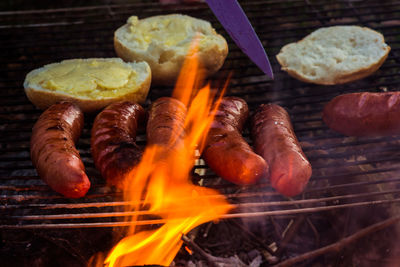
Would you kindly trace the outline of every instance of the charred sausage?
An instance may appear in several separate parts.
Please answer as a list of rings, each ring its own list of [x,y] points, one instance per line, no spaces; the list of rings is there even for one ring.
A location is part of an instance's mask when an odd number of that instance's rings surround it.
[[[67,102],[62,102],[53,105],[43,112],[33,127],[30,145],[31,147],[31,157],[33,164],[36,168],[39,176],[55,191],[71,198],[78,198],[84,196],[90,188],[90,182],[85,172],[84,165],[75,146],[83,128],[84,118],[82,111],[74,104]]]
[[[138,125],[144,122],[146,115],[145,110],[138,104],[126,101],[111,104],[98,114],[95,119],[91,132],[91,151],[94,161],[96,167],[109,184],[122,188],[125,180],[125,175],[139,163],[142,155],[142,150],[136,145],[136,137]]]
[[[363,93],[353,93],[340,95],[332,99],[329,103],[325,105],[323,112],[323,119],[327,126],[336,131],[345,135],[352,136],[379,136],[400,134],[400,92],[393,92],[371,93],[365,92]]]
[[[249,110],[247,104],[243,99],[236,97],[224,97],[219,106],[205,143],[204,150],[202,154],[204,159],[210,168],[214,170],[219,176],[235,184],[244,185],[253,184],[262,177],[268,175],[268,166],[263,158],[256,154],[245,140],[241,134],[244,125],[249,114]]]
[[[293,196],[302,192],[312,174],[312,168],[301,148],[293,129],[289,116],[285,109],[275,104],[264,104],[259,107],[252,116],[251,123],[251,133],[254,143],[255,151],[265,159],[270,169],[270,180],[271,184],[277,191],[286,196]]]
[[[185,133],[184,127],[187,110],[186,106],[180,101],[174,98],[168,97],[161,97],[152,103],[149,113],[149,117],[146,130],[147,138],[147,143],[150,145],[158,145],[174,149],[183,145],[183,140]]]

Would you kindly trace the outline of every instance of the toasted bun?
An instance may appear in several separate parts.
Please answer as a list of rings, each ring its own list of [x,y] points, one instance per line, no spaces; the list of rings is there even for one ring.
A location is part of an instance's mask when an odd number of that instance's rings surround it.
[[[90,58],[88,59],[72,59],[46,65],[44,67],[33,70],[27,74],[24,84],[25,92],[29,100],[36,106],[41,109],[45,109],[55,103],[64,100],[75,103],[85,112],[92,112],[97,111],[114,102],[125,100],[140,103],[145,102],[151,83],[151,71],[149,65],[145,62],[132,62],[126,63],[118,58]],[[96,73],[88,75],[89,71],[79,69],[87,67]],[[84,87],[88,84],[92,86],[89,88]],[[72,76],[75,82],[72,81]]]
[[[276,57],[283,70],[288,72],[288,74],[302,81],[319,84],[328,85],[340,84],[360,79],[365,77],[376,71],[383,63],[387,57],[391,48],[385,43],[383,35],[375,31],[365,27],[353,26],[332,26],[318,29],[298,42],[285,45]]]
[[[199,39],[199,47],[198,58],[206,76],[211,75],[219,70],[223,64],[228,52],[228,48],[226,40],[214,30],[209,22],[199,19],[184,15],[176,14],[157,16],[147,18],[140,20],[135,16],[130,17],[125,25],[116,30],[114,36],[114,47],[116,52],[119,57],[126,61],[132,61],[136,60],[149,62],[152,72],[152,83],[162,85],[170,85],[174,84],[179,74],[181,67],[190,47],[190,44],[196,35]]]

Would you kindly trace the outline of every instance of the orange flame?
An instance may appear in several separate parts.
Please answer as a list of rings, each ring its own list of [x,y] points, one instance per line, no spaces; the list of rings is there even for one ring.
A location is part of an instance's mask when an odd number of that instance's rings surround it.
[[[129,219],[133,222],[157,218],[157,223],[162,222],[160,226],[155,226],[150,230],[141,230],[133,224],[129,229],[126,236],[114,247],[104,262],[108,266],[118,266],[154,264],[165,266],[171,264],[182,244],[181,236],[197,226],[208,221],[216,220],[231,209],[230,205],[220,193],[213,189],[193,185],[190,180],[190,173],[196,161],[195,155],[196,149],[201,149],[206,135],[213,120],[213,114],[218,106],[212,104],[214,96],[211,92],[209,84],[199,89],[202,78],[199,74],[199,62],[196,56],[197,44],[193,46],[184,64],[173,95],[189,107],[185,122],[185,137],[182,145],[171,151],[157,145],[147,147],[140,163],[129,175],[128,182],[124,191],[124,199],[133,205],[128,206],[128,210],[132,215]]]

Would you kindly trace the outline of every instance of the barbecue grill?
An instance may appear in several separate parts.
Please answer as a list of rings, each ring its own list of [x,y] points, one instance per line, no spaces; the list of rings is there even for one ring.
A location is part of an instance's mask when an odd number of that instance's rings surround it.
[[[286,108],[291,116],[296,134],[313,168],[313,175],[304,193],[294,198],[285,198],[271,189],[266,180],[256,186],[238,187],[220,179],[199,159],[193,171],[193,182],[220,190],[235,207],[234,211],[224,216],[222,221],[231,222],[260,220],[269,222],[267,228],[273,228],[274,222],[283,222],[282,231],[292,222],[316,220],[308,228],[312,229],[315,235],[329,228],[327,221],[334,219],[333,214],[346,214],[363,226],[380,221],[397,211],[400,194],[400,136],[348,138],[327,128],[321,118],[322,107],[332,98],[343,93],[397,91],[400,81],[400,1],[317,1],[305,0],[267,1],[252,0],[241,3],[268,53],[275,75],[275,80],[271,80],[261,72],[233,42],[204,3],[184,3],[177,5],[162,5],[155,1],[98,1],[90,2],[91,6],[80,6],[88,3],[71,2],[77,7],[65,6],[39,10],[34,7],[7,7],[11,11],[0,11],[1,60],[0,97],[0,189],[1,211],[0,226],[2,238],[1,254],[11,252],[16,245],[21,253],[28,250],[27,245],[31,243],[30,239],[41,237],[58,244],[63,243],[66,250],[71,251],[72,238],[100,234],[109,241],[93,249],[93,241],[91,250],[105,250],[112,240],[110,231],[130,225],[122,219],[128,215],[122,209],[127,203],[122,200],[120,191],[107,186],[94,166],[90,153],[90,129],[95,115],[86,115],[84,131],[77,145],[93,185],[86,197],[74,200],[67,199],[54,192],[41,181],[32,165],[29,154],[29,141],[32,127],[41,113],[26,98],[22,85],[26,74],[31,70],[47,64],[71,58],[115,57],[113,46],[113,32],[124,23],[129,16],[135,14],[141,17],[172,13],[182,13],[207,20],[228,40],[230,52],[223,67],[210,81],[217,85],[232,71],[232,76],[227,94],[241,97],[246,100],[252,112],[261,103],[275,102]],[[383,66],[373,75],[358,81],[336,86],[323,86],[304,83],[290,77],[280,69],[275,57],[283,45],[300,39],[314,30],[324,26],[349,24],[366,26],[381,32],[392,49]],[[171,95],[172,87],[152,86],[146,106],[159,97]],[[138,137],[138,145],[145,147],[145,135],[142,131]],[[162,221],[149,219],[138,223],[143,225],[162,223]],[[246,130],[244,135],[250,143],[249,134]],[[299,253],[304,251],[296,247]]]

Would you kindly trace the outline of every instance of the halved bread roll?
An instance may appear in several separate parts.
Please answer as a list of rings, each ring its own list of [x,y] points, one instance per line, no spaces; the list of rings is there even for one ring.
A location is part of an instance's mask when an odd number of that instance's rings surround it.
[[[127,100],[139,103],[144,103],[146,99],[151,83],[151,70],[149,66],[146,62],[133,62],[125,63],[119,58],[89,58],[87,59],[71,59],[46,65],[43,67],[33,70],[27,74],[24,83],[25,92],[30,101],[36,106],[41,109],[45,109],[56,102],[63,100],[74,102],[85,112],[93,112],[101,109],[111,103],[123,100]]]
[[[127,21],[127,23],[115,31],[114,38],[114,47],[116,52],[119,57],[126,61],[131,61],[136,60],[149,62],[152,72],[152,83],[162,85],[173,85],[178,77],[181,67],[188,52],[192,41],[196,36],[198,39],[198,55],[199,61],[206,76],[211,75],[220,69],[224,62],[228,52],[228,48],[226,40],[216,32],[209,22],[185,15],[177,14],[171,14],[169,15],[155,16],[139,20],[137,16],[131,16]]]
[[[340,84],[345,83],[366,77],[376,71],[383,63],[388,55],[390,48],[385,42],[383,35],[375,31],[365,27],[353,26],[332,26],[318,29],[307,36],[298,42],[285,45],[276,57],[281,66],[282,70],[287,71],[289,75],[302,81],[318,84],[329,85]]]

